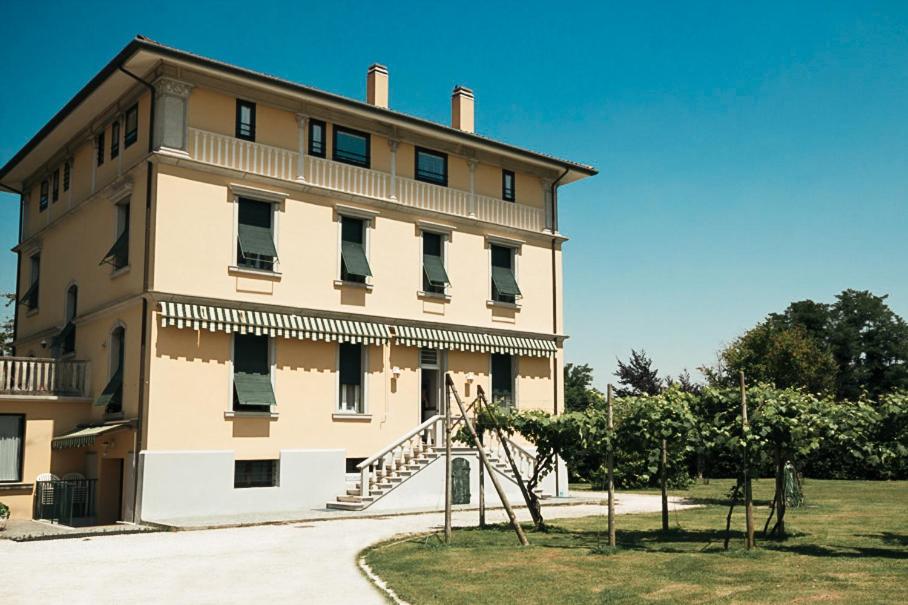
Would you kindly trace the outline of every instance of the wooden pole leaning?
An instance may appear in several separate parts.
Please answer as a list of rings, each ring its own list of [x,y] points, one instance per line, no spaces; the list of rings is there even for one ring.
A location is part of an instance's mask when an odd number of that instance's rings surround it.
[[[485,468],[488,475],[506,512],[513,529],[517,535],[519,541],[522,546],[527,546],[529,543],[523,530],[519,523],[503,489],[496,475],[491,468],[490,463],[484,449],[480,447],[477,450],[481,463]],[[464,423],[470,433],[474,443],[479,444],[478,436],[472,421],[467,414],[466,409],[461,399],[449,374],[445,375],[446,389],[449,394],[452,394],[458,406],[461,411]]]
[[[446,389],[444,420],[445,452],[445,504],[444,529],[445,543],[449,543],[451,539],[452,529],[452,471],[451,448],[451,403],[450,390]]]
[[[743,454],[743,462],[742,466],[744,499],[745,507],[746,539],[746,549],[749,550],[754,547],[754,530],[752,497],[751,482],[749,474],[749,449],[745,443]],[[740,371],[739,376],[740,388],[742,432],[746,432],[749,424],[748,417],[746,389],[744,371]]]
[[[610,439],[610,446],[607,455],[608,511],[608,534],[609,546],[616,547],[615,513],[614,490],[614,446],[611,440],[613,436],[613,388],[611,384],[607,384],[607,423]]]

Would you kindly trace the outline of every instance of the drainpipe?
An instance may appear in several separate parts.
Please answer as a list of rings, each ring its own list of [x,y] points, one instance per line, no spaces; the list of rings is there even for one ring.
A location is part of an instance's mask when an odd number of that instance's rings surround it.
[[[147,413],[146,383],[148,379],[146,373],[146,367],[148,352],[148,300],[145,295],[149,290],[149,273],[150,227],[154,164],[149,160],[146,164],[146,194],[144,240],[142,315],[140,339],[139,396],[139,412],[134,435],[133,510],[133,522],[139,523],[141,514],[139,503],[140,471],[140,453],[144,444],[144,435]],[[119,70],[146,87],[150,93],[150,112],[148,132],[148,152],[152,154],[154,147],[155,88],[151,83],[119,66]]]
[[[558,216],[557,193],[557,188],[558,184],[568,173],[570,169],[566,169],[551,185],[552,205],[552,226],[553,234],[551,242],[552,299],[552,308],[553,334],[558,335],[558,314],[557,299],[558,295],[557,284],[556,241],[555,235],[558,231],[557,216]],[[558,413],[558,394],[559,380],[557,364],[553,361],[553,411],[556,416]],[[560,482],[558,470],[558,460],[556,457],[555,468],[556,498],[560,493]]]
[[[18,330],[20,290],[21,268],[21,249],[17,249],[16,283],[15,290],[15,299],[13,302],[14,309],[13,328],[13,343],[18,337]],[[24,206],[24,198],[23,193],[10,187],[6,187],[8,190],[19,194],[20,198],[19,227],[17,241],[18,245],[22,243],[22,237]],[[11,355],[16,356],[16,348],[14,343],[11,347]]]

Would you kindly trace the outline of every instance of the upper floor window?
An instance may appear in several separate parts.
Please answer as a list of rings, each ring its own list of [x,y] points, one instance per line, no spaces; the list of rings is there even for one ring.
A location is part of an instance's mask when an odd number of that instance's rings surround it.
[[[54,172],[52,176],[52,201],[56,203],[59,199],[60,187],[60,171],[58,167]]]
[[[124,148],[127,148],[136,142],[138,129],[138,105],[136,104],[126,111],[125,118]]]
[[[513,356],[506,354],[491,354],[491,377],[492,403],[510,407],[514,406],[515,402],[514,396],[515,388],[514,360]]]
[[[325,145],[326,141],[325,130],[326,127],[325,122],[318,120],[309,120],[308,152],[310,155],[324,158],[326,154],[326,150]]]
[[[514,266],[515,266],[514,257],[515,250],[509,247],[490,244],[491,256],[492,300],[497,302],[514,303],[517,297],[522,296],[516,280]]]
[[[447,186],[448,179],[447,160],[447,155],[418,147],[417,146],[415,156],[415,179],[444,186]]]
[[[25,414],[0,414],[0,483],[16,483],[22,481],[23,458],[25,439]]]
[[[103,130],[97,135],[96,142],[96,159],[98,167],[104,163],[105,147],[105,134]]]
[[[119,155],[120,135],[120,126],[119,121],[114,121],[111,126],[111,146],[110,153],[111,159],[115,158]]]
[[[333,160],[368,168],[370,167],[370,134],[338,126],[335,125],[333,129]]]
[[[115,239],[114,243],[102,260],[100,264],[107,263],[112,265],[116,271],[129,265],[129,238],[130,206],[130,199],[128,198],[116,206],[117,220]]]
[[[255,135],[256,105],[252,102],[237,99],[236,104],[236,122],[235,137],[250,141],[255,141]]]
[[[64,161],[63,172],[63,191],[65,192],[69,191],[70,186],[71,174],[71,164],[70,160]]]
[[[446,286],[450,283],[444,264],[444,235],[428,232],[423,232],[422,236],[423,246],[423,292],[444,294]]]
[[[237,266],[273,271],[277,255],[276,247],[274,241],[273,218],[273,207],[272,203],[239,198],[237,234]]]
[[[77,315],[78,297],[78,285],[72,285],[67,289],[65,303],[65,316],[66,322],[63,328],[53,339],[51,347],[63,355],[71,354],[75,352],[76,338],[76,331],[75,320]]]
[[[366,232],[366,222],[362,219],[343,216],[341,220],[341,280],[344,281],[365,283],[367,277],[373,275],[367,258],[365,242]]]
[[[270,341],[268,336],[235,333],[234,338],[233,371],[233,410],[238,411],[270,411],[270,406],[276,404],[272,383],[270,347]]]
[[[514,202],[516,198],[516,192],[515,175],[513,171],[502,169],[502,199],[505,201]]]
[[[125,327],[117,326],[111,333],[110,337],[109,360],[109,380],[101,394],[95,402],[96,405],[105,406],[105,415],[116,415],[122,413],[123,397],[123,382],[125,351]]]
[[[25,304],[28,310],[34,310],[38,308],[39,290],[40,254],[35,254],[30,257],[30,284],[24,295],[20,300],[20,304]]]
[[[363,364],[364,350],[362,344],[340,343],[338,355],[339,396],[338,403],[338,411],[345,413],[365,413],[363,386],[364,382]]]
[[[41,183],[40,188],[39,211],[43,211],[47,208],[48,204],[49,188],[49,181],[45,178]]]

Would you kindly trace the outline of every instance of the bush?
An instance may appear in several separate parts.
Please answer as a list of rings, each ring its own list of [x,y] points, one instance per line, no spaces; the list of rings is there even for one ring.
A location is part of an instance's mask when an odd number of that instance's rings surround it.
[[[10,514],[10,510],[8,506],[2,502],[0,502],[0,519],[4,519],[9,518]]]

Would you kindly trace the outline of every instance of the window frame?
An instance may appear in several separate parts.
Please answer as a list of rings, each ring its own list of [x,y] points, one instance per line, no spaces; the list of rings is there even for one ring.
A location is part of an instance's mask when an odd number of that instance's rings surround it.
[[[509,202],[516,202],[516,176],[514,171],[502,168],[502,200]],[[510,176],[511,182],[510,195],[508,195],[507,180]]]
[[[365,276],[361,281],[357,279],[345,279],[344,275],[343,256],[343,224],[345,219],[360,221],[362,228],[362,245],[365,256],[371,272],[372,266],[370,261],[371,243],[370,231],[374,226],[374,215],[368,217],[364,212],[363,214],[350,212],[337,211],[338,236],[337,243],[337,283],[342,284],[352,284],[371,288],[374,275],[372,276]]]
[[[119,136],[120,134],[120,123],[117,119],[116,121],[112,122],[110,127],[111,131],[111,135],[110,156],[112,160],[119,156],[120,148]]]
[[[35,305],[26,304],[28,312],[36,312],[39,307],[40,285],[41,251],[36,251],[29,256],[30,266],[30,280],[28,289],[31,289],[32,286],[36,286],[36,291],[34,295]]]
[[[271,199],[258,198],[244,193],[236,193],[234,197],[235,205],[233,249],[234,248],[233,256],[234,266],[240,270],[254,271],[273,274],[279,273],[279,255],[278,222],[281,202],[277,202]],[[271,217],[270,230],[276,255],[271,262],[271,269],[248,264],[242,257],[239,238],[240,214],[240,207],[244,201],[255,203],[268,204],[271,208]]]
[[[63,191],[64,193],[69,191],[71,183],[71,171],[72,169],[70,160],[65,160],[63,167]]]
[[[518,370],[519,356],[514,354],[498,353],[489,353],[489,390],[490,402],[494,403],[494,360],[494,356],[499,355],[510,357],[510,378],[511,396],[510,409],[517,409],[518,395]]]
[[[370,133],[357,130],[334,124],[332,128],[332,160],[338,162],[367,169],[371,169],[371,135]],[[338,156],[338,133],[348,134],[352,136],[365,138],[366,150],[364,164],[355,160]]]
[[[437,237],[439,238],[441,262],[450,281],[450,276],[447,265],[448,255],[447,245],[448,245],[449,234],[422,228],[420,236],[420,293],[424,295],[435,296],[445,296],[449,293],[447,291],[450,286],[450,282],[437,289],[431,289],[440,287],[430,285],[425,274],[425,239],[426,235]]]
[[[51,188],[51,201],[55,202],[59,201],[60,195],[60,169],[59,167],[54,170],[51,179],[52,183]]]
[[[327,126],[325,121],[317,119],[309,119],[307,138],[307,154],[314,157],[326,158],[327,153]],[[317,152],[313,150],[314,140],[314,133],[315,127],[320,128],[322,140],[321,141],[321,151]]]
[[[5,413],[0,413],[0,417],[19,417],[19,446],[17,476],[15,479],[0,479],[0,485],[4,485],[22,483],[24,478],[24,467],[25,449],[27,424],[26,419],[26,414],[14,413]]]
[[[522,294],[519,296],[513,296],[514,300],[507,300],[510,296],[506,294],[506,299],[502,300],[495,297],[495,290],[492,277],[493,267],[493,249],[494,247],[510,250],[510,268],[513,274],[515,282],[519,285],[518,260],[520,250],[520,246],[516,245],[510,245],[497,241],[488,241],[488,283],[489,301],[495,304],[511,305],[518,306],[517,299],[522,298]]]
[[[39,200],[39,212],[43,212],[48,208],[49,198],[49,178],[43,178],[40,185]]]
[[[241,407],[238,410],[234,405],[234,378],[236,371],[235,367],[236,349],[236,335],[242,335],[235,331],[230,339],[230,368],[228,384],[227,410],[227,414],[231,415],[240,414],[252,414],[275,415],[274,407],[278,404],[276,403],[267,410]],[[275,400],[277,403],[277,393],[275,389],[276,363],[276,346],[277,338],[266,335],[259,335],[267,339],[268,343],[268,348],[267,346],[269,374],[272,390],[275,396]]]
[[[99,166],[103,165],[105,160],[105,130],[103,129],[96,135],[96,165]]]
[[[126,110],[124,120],[124,149],[128,149],[133,144],[137,142],[138,136],[138,103],[134,103],[130,108]],[[134,127],[130,130],[130,121],[134,120]]]
[[[438,186],[447,187],[449,178],[448,155],[445,153],[418,146],[415,146],[414,153],[414,179],[418,181],[424,182]],[[428,177],[421,173],[419,164],[420,154],[436,157],[442,159],[443,165],[443,173],[442,178],[438,180]]]
[[[256,138],[256,103],[242,99],[236,98],[236,105],[235,128],[235,137],[239,139],[248,141],[255,142]],[[244,134],[241,129],[243,125],[241,118],[243,108],[248,108],[250,112],[249,134]]]
[[[335,414],[349,416],[369,416],[367,380],[369,358],[367,345],[360,343],[341,342],[337,341],[336,354],[335,371],[336,375],[335,382]],[[343,345],[355,346],[360,348],[360,399],[357,410],[353,411],[342,407],[341,385],[341,351]]]
[[[117,321],[109,331],[107,344],[108,352],[108,384],[119,371],[120,376],[119,393],[119,409],[111,409],[109,403],[105,408],[104,413],[105,417],[120,416],[123,414],[123,407],[125,383],[127,330],[125,324],[121,321]],[[115,351],[116,338],[120,338],[117,333],[122,334],[122,339],[119,343],[119,351]]]
[[[275,488],[280,487],[280,458],[276,459],[252,459],[234,460],[234,466],[233,489],[248,489]],[[269,463],[272,467],[270,470],[270,478],[269,483],[260,485],[254,484],[238,485],[238,465],[254,463],[265,463]],[[245,474],[248,476],[252,474],[248,469]]]

